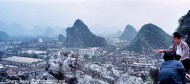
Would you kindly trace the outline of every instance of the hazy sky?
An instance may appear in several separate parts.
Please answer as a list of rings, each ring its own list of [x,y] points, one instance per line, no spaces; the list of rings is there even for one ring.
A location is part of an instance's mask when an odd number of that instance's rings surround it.
[[[145,24],[150,23],[152,23],[160,27],[167,32],[167,33],[172,34],[178,25],[178,19],[182,16],[186,14],[190,8],[190,0],[0,0],[0,21],[5,22],[3,23],[10,24],[16,22],[21,24],[26,28],[30,29],[37,25],[42,26],[51,26],[53,27],[58,26],[65,27],[65,28],[73,25],[74,21],[77,19],[81,19],[86,25],[90,27],[96,25],[102,25],[107,26],[111,28],[118,28],[112,30],[122,30],[122,32],[127,24],[131,24],[133,26],[138,30]]]

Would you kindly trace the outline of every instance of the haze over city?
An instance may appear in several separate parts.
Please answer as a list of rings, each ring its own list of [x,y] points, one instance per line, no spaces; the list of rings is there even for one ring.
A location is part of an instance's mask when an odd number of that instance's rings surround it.
[[[190,0],[0,0],[0,83],[5,84],[24,84],[28,83],[35,84],[110,84],[159,84],[157,83],[177,84],[190,83],[190,76],[188,64],[190,64],[189,56],[190,36]]]
[[[160,27],[164,30],[171,35],[178,26],[178,21],[180,17],[186,14],[190,7],[190,1],[186,0],[153,0],[155,1],[149,0],[39,0],[26,0],[28,1],[22,0],[0,0],[0,21],[1,21],[7,24],[18,23],[25,27],[24,28],[28,29],[32,29],[36,25],[44,27],[48,27],[49,26],[55,28],[56,26],[66,28],[72,26],[72,25],[76,19],[80,19],[94,32],[100,34],[106,32],[106,29],[110,31],[107,33],[114,33],[119,30],[123,31],[127,24],[134,26],[138,30],[145,24],[152,23]],[[104,27],[103,31],[100,31],[101,27]],[[100,29],[97,29],[98,26]]]

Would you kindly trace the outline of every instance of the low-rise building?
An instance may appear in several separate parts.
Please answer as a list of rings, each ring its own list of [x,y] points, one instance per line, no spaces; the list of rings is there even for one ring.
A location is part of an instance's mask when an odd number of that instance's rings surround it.
[[[47,51],[43,51],[33,50],[26,50],[28,51],[24,51],[20,52],[23,54],[21,55],[25,54],[29,56],[33,55],[37,55],[38,58],[46,58],[47,56]]]
[[[1,60],[1,64],[9,65],[21,67],[26,67],[24,68],[29,67],[36,67],[38,63],[43,61],[43,59],[31,58],[27,57],[13,56],[12,57],[2,58]]]
[[[145,71],[149,71],[150,69],[153,65],[151,64],[138,63],[135,63],[131,64],[127,67],[131,67],[134,71],[134,72]]]
[[[32,50],[28,50],[26,51],[22,51],[21,53],[34,54],[46,54],[47,52],[48,51],[44,51]]]
[[[85,56],[84,55],[94,56],[98,54],[99,54],[98,49],[99,48],[94,48],[96,47],[92,48],[82,49],[79,49],[79,55]]]

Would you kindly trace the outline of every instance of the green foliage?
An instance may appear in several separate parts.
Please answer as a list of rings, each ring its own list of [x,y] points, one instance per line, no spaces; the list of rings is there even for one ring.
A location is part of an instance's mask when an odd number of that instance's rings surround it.
[[[152,80],[150,76],[149,75],[146,81],[148,81],[152,84],[154,82],[153,79]]]
[[[93,34],[92,33],[84,23],[80,20],[76,20],[73,26],[74,27],[68,28],[66,30],[67,35],[66,40],[66,47],[74,47],[79,48],[94,47],[99,47],[106,46],[107,44],[104,38],[97,36]]]
[[[84,55],[85,60],[89,60],[89,55]]]
[[[176,31],[180,33],[187,43],[189,46],[190,44],[190,9],[187,14],[183,16],[179,19],[179,25]]]
[[[61,34],[59,34],[58,39],[58,41],[63,42],[65,40],[65,36]]]
[[[149,74],[151,78],[154,82],[153,84],[158,84],[158,83],[159,79],[158,81],[159,77],[159,69],[157,68],[151,68]]]
[[[0,51],[0,59],[1,59],[4,53],[3,51]]]
[[[155,25],[151,24],[147,24],[142,27],[137,35],[127,48],[129,51],[133,51],[141,53],[145,52],[146,53],[153,52],[155,48],[156,49],[164,49],[168,48],[171,44],[171,36],[170,36],[160,28]]]
[[[120,39],[130,41],[132,41],[137,34],[137,32],[133,26],[129,25],[127,25],[123,33],[120,37]]]

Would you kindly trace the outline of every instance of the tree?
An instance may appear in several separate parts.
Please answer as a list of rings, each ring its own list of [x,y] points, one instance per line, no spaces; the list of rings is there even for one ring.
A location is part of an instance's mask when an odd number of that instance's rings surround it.
[[[91,60],[89,58],[90,56],[86,54],[84,56],[85,60]]]
[[[179,25],[176,31],[180,33],[189,46],[190,46],[190,9],[187,14],[183,16],[179,19]]]
[[[141,73],[140,77],[142,78],[143,82],[145,82],[147,80],[148,76],[149,75],[145,73]]]
[[[151,68],[149,74],[151,78],[154,82],[153,84],[157,84],[158,83],[159,75],[159,69],[157,68]]]
[[[58,41],[62,41],[61,42],[65,40],[65,36],[61,34],[59,34],[58,39]]]
[[[4,53],[5,52],[0,51],[0,59],[1,59]]]

